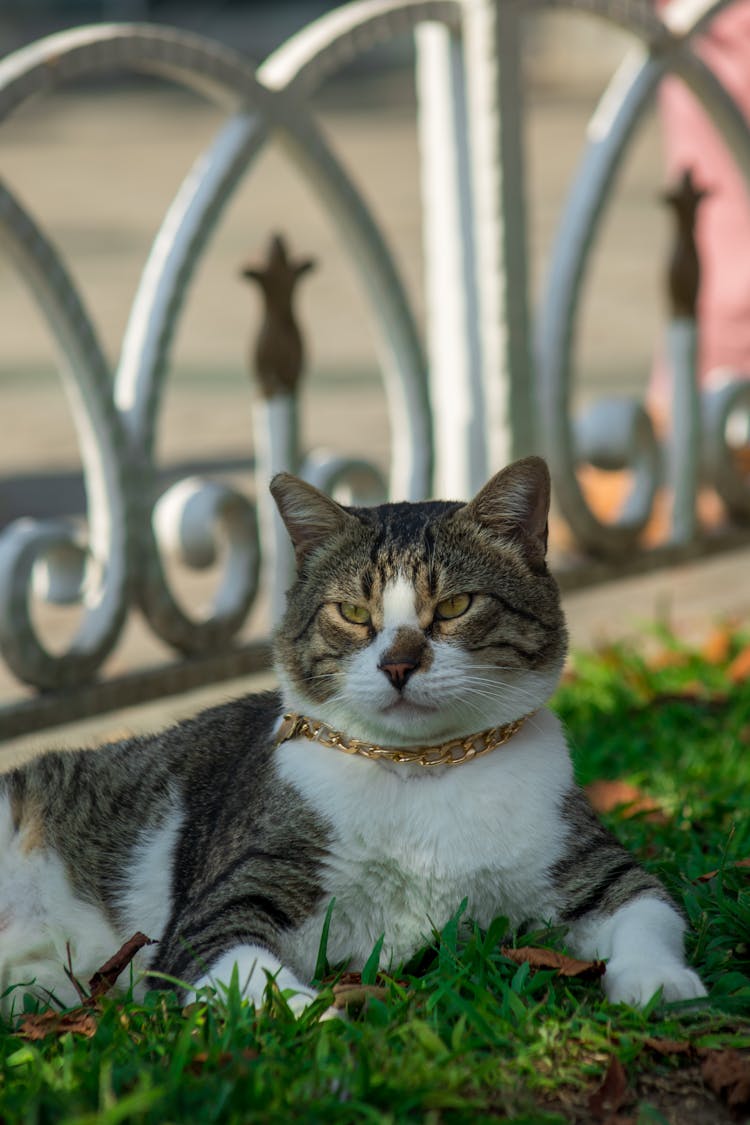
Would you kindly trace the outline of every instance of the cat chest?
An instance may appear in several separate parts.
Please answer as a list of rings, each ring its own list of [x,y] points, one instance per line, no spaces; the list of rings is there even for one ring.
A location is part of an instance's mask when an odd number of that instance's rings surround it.
[[[474,762],[461,779],[457,776],[405,778],[325,750],[321,754],[290,743],[279,756],[280,772],[328,824],[329,840],[322,876],[321,908],[294,934],[292,957],[301,970],[313,968],[323,917],[333,899],[328,949],[329,962],[350,958],[353,966],[363,964],[379,937],[385,934],[383,963],[404,961],[454,915],[465,898],[469,915],[485,927],[497,914],[505,914],[514,925],[531,916],[542,918],[549,914],[550,891],[547,872],[560,847],[561,827],[554,802],[543,796],[544,785],[513,785]]]

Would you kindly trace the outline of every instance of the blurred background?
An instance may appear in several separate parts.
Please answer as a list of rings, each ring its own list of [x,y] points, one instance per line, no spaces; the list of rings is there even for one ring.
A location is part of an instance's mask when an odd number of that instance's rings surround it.
[[[363,295],[332,223],[283,154],[270,142],[228,205],[197,270],[177,331],[157,434],[157,458],[165,484],[196,471],[220,476],[252,496],[253,410],[250,359],[260,321],[260,294],[239,276],[244,263],[261,259],[274,232],[284,233],[293,256],[315,258],[318,267],[298,287],[298,318],[306,342],[307,368],[301,399],[302,447],[326,446],[338,453],[365,456],[387,472],[390,440],[372,327]],[[186,173],[225,121],[224,112],[167,83],[113,74],[109,79],[74,83],[25,105],[1,125],[0,156],[3,178],[62,253],[90,311],[113,371],[141,269],[163,216]],[[665,282],[673,225],[659,197],[665,188],[661,139],[655,106],[631,144],[588,271],[575,342],[576,406],[611,391],[643,398],[667,317]],[[539,298],[561,209],[585,139],[587,121],[631,42],[629,35],[583,15],[548,13],[527,16],[523,60],[531,305]],[[375,214],[396,256],[418,317],[423,322],[421,215],[412,43],[406,37],[334,77],[312,99],[318,122]],[[77,441],[57,372],[53,340],[11,263],[0,257],[0,529],[19,516],[77,515],[85,509]],[[0,51],[3,55],[48,33],[88,22],[147,19],[214,37],[259,62],[298,29],[333,5],[264,0],[185,4],[159,0],[4,0],[0,9]],[[687,633],[701,631],[716,613],[750,614],[750,589],[739,589],[734,556],[568,597],[573,644],[581,646],[632,630],[656,613]],[[111,676],[171,656],[166,646],[134,615],[104,671]],[[77,608],[44,607],[44,636],[61,652],[77,626]],[[189,574],[180,591],[192,606],[212,592],[216,575]],[[260,597],[241,636],[246,639],[268,630],[267,606]],[[19,684],[0,663],[0,699],[18,695]]]
[[[369,316],[335,230],[305,185],[271,143],[232,199],[202,261],[178,329],[165,407],[159,419],[158,450],[165,472],[189,462],[240,462],[251,453],[251,408],[246,365],[260,310],[258,296],[239,276],[240,264],[261,254],[274,231],[286,234],[293,253],[315,257],[319,268],[299,286],[299,318],[307,344],[308,368],[302,413],[305,445],[325,444],[342,453],[362,452],[365,428],[368,456],[387,467],[389,436]],[[221,111],[162,82],[112,77],[111,81],[73,85],[23,107],[1,127],[2,172],[13,189],[61,250],[90,308],[113,367],[139,275],[162,216],[187,170],[223,122]],[[658,199],[663,173],[656,115],[644,125],[630,153],[589,274],[576,348],[579,396],[584,399],[609,387],[639,393],[645,388],[666,308],[663,292],[671,223]],[[420,319],[423,311],[420,198],[411,42],[406,38],[328,83],[314,99],[319,121],[387,233]],[[532,297],[540,292],[555,224],[583,143],[586,122],[631,39],[588,17],[549,14],[526,19],[527,162]],[[76,504],[78,455],[73,430],[56,376],[53,348],[45,327],[10,266],[0,260],[0,376],[4,421],[0,458],[0,526],[19,513],[40,514],[38,506]],[[189,5],[149,0],[71,3],[63,0],[6,0],[0,10],[0,49],[5,52],[50,31],[88,21],[149,19],[199,31],[260,60],[326,7],[320,3],[234,2]],[[43,488],[30,478],[43,473]]]

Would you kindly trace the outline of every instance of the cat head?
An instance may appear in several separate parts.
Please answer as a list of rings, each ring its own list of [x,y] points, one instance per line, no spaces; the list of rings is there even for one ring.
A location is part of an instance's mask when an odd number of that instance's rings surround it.
[[[558,680],[566,651],[566,632],[557,585],[545,566],[550,484],[547,467],[539,457],[527,457],[496,474],[470,502],[391,503],[369,508],[343,507],[308,484],[288,474],[278,474],[271,483],[272,492],[295,549],[297,572],[275,640],[276,663],[286,707],[323,721],[348,735],[394,746],[406,746],[464,736],[531,712],[547,700]]]

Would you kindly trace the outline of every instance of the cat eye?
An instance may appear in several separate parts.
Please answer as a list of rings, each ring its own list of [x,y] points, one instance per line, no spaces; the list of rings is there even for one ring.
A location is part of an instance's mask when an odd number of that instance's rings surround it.
[[[472,595],[463,593],[454,595],[437,603],[435,614],[436,618],[443,620],[450,620],[461,616],[467,611],[472,602]]]
[[[338,605],[341,616],[347,621],[354,624],[363,625],[370,624],[371,616],[366,607],[352,603],[343,602]]]

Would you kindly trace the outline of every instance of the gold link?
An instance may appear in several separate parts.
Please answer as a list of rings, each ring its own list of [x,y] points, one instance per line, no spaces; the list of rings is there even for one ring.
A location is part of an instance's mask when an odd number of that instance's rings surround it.
[[[504,745],[520,730],[529,715],[461,739],[454,739],[436,747],[387,748],[358,739],[348,739],[340,732],[328,727],[323,723],[294,713],[284,714],[276,741],[277,746],[286,741],[302,736],[329,748],[338,749],[350,755],[359,755],[374,760],[386,760],[401,764],[416,764],[428,768],[436,766],[454,766],[470,761]]]

